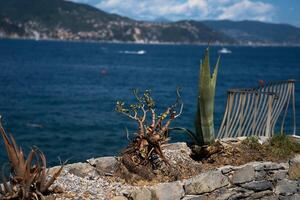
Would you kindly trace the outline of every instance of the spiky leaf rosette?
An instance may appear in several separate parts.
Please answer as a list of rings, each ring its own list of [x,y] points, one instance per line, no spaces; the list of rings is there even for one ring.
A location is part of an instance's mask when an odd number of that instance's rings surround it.
[[[8,181],[6,180],[5,175],[2,175],[3,185],[0,185],[0,199],[20,199],[29,200],[33,199],[37,200],[44,199],[44,194],[47,193],[49,188],[60,174],[63,168],[64,164],[54,173],[52,177],[49,177],[47,173],[46,160],[45,156],[37,147],[33,147],[30,152],[26,158],[21,148],[17,144],[13,136],[11,135],[8,137],[2,125],[0,115],[0,133],[4,141],[4,145],[6,150],[11,170],[10,176]]]
[[[196,134],[201,145],[205,144],[209,144],[213,143],[215,138],[214,131],[214,120],[213,116],[214,110],[214,102],[216,83],[219,63],[220,57],[219,57],[215,66],[212,76],[210,71],[209,52],[209,48],[206,48],[204,59],[200,66],[200,73],[199,88],[197,102],[197,111],[195,123],[196,129]]]

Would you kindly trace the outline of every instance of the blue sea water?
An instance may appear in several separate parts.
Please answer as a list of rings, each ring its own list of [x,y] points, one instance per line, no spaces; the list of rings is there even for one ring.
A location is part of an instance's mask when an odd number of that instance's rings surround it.
[[[181,117],[175,120],[173,126],[181,126],[193,129],[200,60],[206,47],[194,45],[148,45],[66,42],[7,40],[0,40],[0,112],[4,119],[3,123],[8,133],[13,133],[18,143],[28,150],[30,146],[35,145],[42,149],[46,155],[51,166],[58,164],[57,155],[64,159],[72,158],[70,162],[82,161],[88,158],[93,157],[118,154],[127,144],[125,126],[131,132],[135,132],[135,123],[114,111],[115,102],[120,99],[131,103],[133,99],[132,88],[138,88],[142,90],[151,89],[160,109],[174,103],[176,97],[175,92],[177,86],[182,87],[182,96],[184,103],[184,111]],[[272,80],[295,79],[300,80],[300,47],[239,47],[233,46],[229,48],[233,54],[222,55],[217,84],[215,112],[215,123],[218,130],[225,109],[227,90],[230,88],[253,87],[258,85],[258,80]],[[297,123],[300,129],[300,85],[296,82],[296,103]],[[211,64],[215,63],[217,56],[217,51],[222,47],[211,47]],[[0,164],[6,160],[5,150],[1,141],[0,146]],[[174,141],[184,141],[188,139],[185,135],[170,135]],[[286,132],[291,132],[291,127],[287,126]]]

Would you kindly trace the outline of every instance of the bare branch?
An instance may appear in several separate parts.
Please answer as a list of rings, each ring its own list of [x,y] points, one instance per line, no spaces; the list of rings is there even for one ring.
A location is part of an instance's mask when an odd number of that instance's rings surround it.
[[[152,121],[151,128],[153,129],[155,127],[156,117],[155,109],[151,108],[150,110],[152,115]]]
[[[149,111],[145,110],[145,106],[144,104],[141,108],[141,109],[143,113],[143,115],[141,119],[142,122],[145,122],[147,114],[147,112]]]
[[[139,132],[138,130],[138,136],[139,134],[142,138],[145,134],[145,131],[143,122],[140,120],[138,120],[139,128],[138,127]]]
[[[162,121],[170,114],[171,108],[172,107],[168,107],[164,113],[162,113],[162,114],[157,121],[154,127],[154,130],[161,126]]]
[[[171,119],[173,118],[169,119],[166,123],[161,129],[159,132],[159,133],[161,136],[164,135],[164,134],[168,129],[170,125],[170,124],[173,119]]]
[[[137,114],[136,112],[134,116],[133,116],[129,114],[124,112],[119,112],[134,120],[139,120],[137,116]]]

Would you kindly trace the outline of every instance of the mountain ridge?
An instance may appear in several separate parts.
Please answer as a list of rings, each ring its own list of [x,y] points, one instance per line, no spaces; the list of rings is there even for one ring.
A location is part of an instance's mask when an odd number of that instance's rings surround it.
[[[287,24],[281,24],[261,22],[250,20],[237,21],[223,20],[216,21],[214,20],[207,20],[201,22],[211,28],[221,32],[227,35],[229,35],[237,41],[241,43],[257,42],[272,43],[272,42],[284,44],[287,43],[299,43],[300,39],[300,28]]]
[[[282,25],[251,21],[237,22],[225,20],[219,21],[205,20],[207,21],[183,20],[172,22],[157,22],[141,21],[135,20],[115,14],[110,14],[91,6],[84,4],[61,0],[10,0],[10,1],[0,1],[0,38],[13,38],[36,39],[74,40],[116,42],[153,43],[176,43],[199,44],[206,44],[209,42],[213,44],[266,45],[300,45],[300,29],[289,25]],[[248,24],[254,24],[252,27]]]

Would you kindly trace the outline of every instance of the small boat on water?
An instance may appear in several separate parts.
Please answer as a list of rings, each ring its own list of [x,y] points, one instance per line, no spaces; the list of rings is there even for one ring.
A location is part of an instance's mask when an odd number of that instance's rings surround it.
[[[138,53],[136,54],[142,55],[146,53],[146,51],[144,50],[140,50],[136,52]]]
[[[232,53],[232,51],[228,49],[223,47],[222,49],[218,51],[219,53],[224,54],[228,54]]]
[[[146,54],[146,51],[144,50],[133,51],[129,51],[125,50],[127,51],[119,51],[119,53],[130,54],[134,54],[141,55]]]

